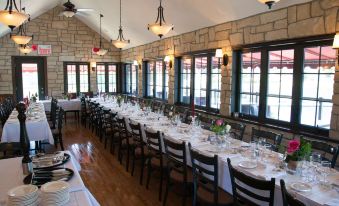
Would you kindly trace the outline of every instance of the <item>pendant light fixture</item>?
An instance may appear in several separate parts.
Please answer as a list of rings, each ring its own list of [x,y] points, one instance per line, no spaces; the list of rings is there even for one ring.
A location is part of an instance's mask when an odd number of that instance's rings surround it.
[[[274,4],[280,1],[281,0],[257,0],[260,2],[267,5],[270,10]]]
[[[20,11],[18,8],[15,0],[7,0],[7,3],[5,9],[0,11],[0,22],[6,25],[13,31],[14,28],[19,26],[26,21],[29,17],[30,16],[21,11],[21,0],[20,1]]]
[[[26,55],[32,51],[32,48],[30,46],[26,45],[23,45],[19,47],[19,51],[24,54]]]
[[[148,30],[151,30],[153,33],[157,35],[161,38],[165,35],[171,30],[173,30],[174,26],[173,24],[168,24],[165,22],[164,15],[163,13],[164,9],[162,6],[162,0],[160,0],[160,5],[158,8],[158,13],[157,17],[156,22],[152,24],[148,24]]]
[[[100,15],[100,47],[96,53],[96,54],[100,56],[104,56],[108,51],[108,50],[102,48],[102,39],[101,26],[102,18],[104,17],[101,13]]]
[[[130,43],[130,40],[125,40],[124,35],[123,37],[122,23],[121,25],[122,20],[121,22],[122,11],[121,0],[120,1],[120,22],[118,38],[116,40],[112,40],[112,44],[117,48],[121,49],[125,47],[126,45]]]
[[[10,34],[10,38],[17,44],[21,46],[24,45],[28,44],[33,38],[33,35],[28,35],[26,34],[27,28],[27,24],[30,20],[30,18],[28,18],[28,21],[23,23],[24,24],[20,25],[16,34]],[[24,11],[25,11],[25,8],[21,9]],[[30,16],[29,14],[28,16]]]

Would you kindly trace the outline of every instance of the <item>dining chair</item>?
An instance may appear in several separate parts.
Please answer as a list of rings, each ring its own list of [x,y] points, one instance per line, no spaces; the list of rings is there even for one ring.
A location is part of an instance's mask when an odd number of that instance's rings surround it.
[[[280,185],[281,189],[283,202],[283,206],[304,206],[306,205],[294,197],[289,193],[287,192],[284,180],[282,178],[280,181]]]
[[[176,193],[182,196],[182,206],[186,205],[186,198],[191,194],[193,187],[193,180],[192,171],[189,171],[187,164],[186,145],[184,141],[180,142],[176,142],[176,141],[165,138],[163,138],[164,145],[167,162],[167,180],[165,193],[164,197],[163,206],[167,205],[166,204],[169,190],[174,186],[177,185],[175,189]]]
[[[170,104],[163,104],[163,106],[162,110],[164,114],[164,116],[170,117],[173,116],[174,105]]]
[[[184,122],[186,119],[187,113],[187,109],[183,107],[179,106],[175,106],[174,109],[174,113],[180,116],[180,117]]]
[[[7,120],[4,109],[2,104],[0,104],[0,119],[2,127],[3,128]]]
[[[110,150],[111,154],[115,154],[115,148],[117,144],[118,146],[120,141],[119,138],[119,129],[117,119],[117,112],[110,112],[109,118],[111,119],[107,120],[110,122],[111,138]]]
[[[243,136],[246,128],[246,125],[241,123],[234,122],[230,122],[226,121],[226,125],[227,124],[231,126],[231,130],[230,130],[229,134],[232,138],[237,139],[242,141],[243,140]]]
[[[273,206],[274,204],[275,178],[270,178],[272,179],[267,181],[265,180],[260,180],[249,176],[238,170],[233,167],[229,158],[227,160],[232,187],[234,205],[264,205],[268,204],[269,206]]]
[[[62,132],[63,124],[64,112],[63,108],[59,107],[57,110],[57,123],[56,128],[52,130],[52,136],[53,134],[55,148],[59,147],[58,146],[58,144],[60,144],[61,150],[64,151],[63,138]]]
[[[15,157],[22,156],[22,152],[20,143],[18,142],[8,142],[10,143],[4,142],[6,143],[0,143],[0,159],[6,159]]]
[[[118,156],[119,163],[122,164],[123,154],[124,156],[124,150],[126,154],[126,170],[127,172],[129,168],[130,152],[130,145],[129,143],[132,138],[130,133],[127,128],[127,125],[126,120],[124,117],[120,118],[118,116],[117,120],[118,134],[119,138]]]
[[[267,141],[265,142],[269,144],[273,147],[272,149],[276,151],[279,147],[281,143],[283,136],[282,134],[278,134],[273,132],[261,130],[255,129],[257,128],[252,127],[252,130],[251,141],[258,141],[260,137],[261,138],[263,138]]]
[[[158,101],[153,101],[152,103],[151,110],[152,108],[152,112],[156,112],[160,110],[161,110],[162,106],[162,102]]]
[[[130,151],[132,154],[132,167],[131,174],[133,177],[135,168],[135,161],[140,159],[141,163],[140,184],[141,185],[142,185],[145,162],[148,156],[148,150],[144,147],[146,146],[143,140],[141,124],[140,123],[136,123],[129,119],[129,126],[131,130],[131,134],[132,138],[129,142]]]
[[[150,131],[147,129],[145,129],[146,141],[147,146],[149,154],[148,153],[147,162],[147,175],[146,188],[148,189],[150,180],[151,178],[151,174],[155,171],[159,171],[160,173],[159,196],[159,201],[161,201],[162,195],[163,180],[165,165],[166,167],[166,159],[163,154],[162,150],[162,146],[161,135],[159,131],[156,132]]]
[[[112,128],[113,124],[111,117],[111,110],[109,109],[104,109],[104,108],[102,109],[101,118],[100,129],[101,133],[100,133],[102,138],[104,139],[104,146],[105,150],[107,147],[107,143],[108,139],[112,140],[113,130]]]
[[[324,141],[318,140],[312,138],[301,136],[300,139],[303,140],[310,142],[312,146],[312,151],[317,151],[320,153],[321,153],[322,160],[330,161],[331,163],[331,167],[334,168],[336,164],[339,152],[339,145],[334,146],[329,143]]]
[[[214,120],[214,119],[203,114],[200,114],[198,117],[199,122],[200,120],[201,126],[203,129],[210,130],[210,128]]]
[[[89,112],[87,106],[87,105],[85,97],[81,97],[81,123],[86,129],[87,121],[89,118]]]
[[[218,156],[216,155],[212,156],[208,156],[199,152],[193,148],[189,142],[189,149],[191,158],[193,175],[193,206],[198,204],[205,205],[233,205],[232,196],[224,191],[218,187],[219,174],[218,167]]]

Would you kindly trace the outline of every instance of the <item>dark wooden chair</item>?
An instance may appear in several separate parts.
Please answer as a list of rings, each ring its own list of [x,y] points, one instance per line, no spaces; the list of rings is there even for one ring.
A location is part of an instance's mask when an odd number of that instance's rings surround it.
[[[11,142],[9,143],[0,143],[0,159],[6,159],[15,157],[22,156],[22,152],[20,143],[18,142]]]
[[[233,205],[232,196],[221,189],[218,188],[218,155],[211,156],[207,156],[198,152],[192,148],[189,142],[189,147],[192,164],[193,176],[193,204],[194,206],[198,204],[207,205]]]
[[[234,205],[264,205],[268,204],[269,206],[273,206],[274,204],[275,177],[268,181],[256,179],[245,174],[237,170],[233,167],[229,158],[227,160],[231,179]],[[253,190],[261,190],[264,195],[253,192]],[[247,185],[251,190],[245,188]]]
[[[126,153],[126,170],[127,172],[129,168],[130,152],[130,145],[129,143],[131,139],[132,138],[130,133],[128,132],[126,120],[125,118],[117,118],[118,135],[119,137],[118,159],[121,165],[124,153]]]
[[[110,131],[111,137],[110,152],[113,154],[115,154],[115,147],[120,144],[119,132],[119,128],[117,120],[117,113],[115,112],[111,112],[109,116],[110,119],[108,120],[110,123],[110,127],[111,133]]]
[[[87,107],[87,104],[84,96],[83,98],[82,96],[81,101],[81,123],[86,129],[87,123],[88,119],[89,121],[89,115],[90,117],[89,111]]]
[[[169,139],[163,138],[166,153],[167,165],[167,181],[165,193],[164,197],[163,206],[167,205],[166,204],[169,190],[175,185],[177,185],[176,192],[182,196],[182,205],[186,205],[186,199],[191,193],[193,186],[193,182],[192,171],[189,171],[187,164],[186,146],[184,141],[180,142],[176,142]]]
[[[214,120],[214,119],[202,114],[199,114],[198,119],[200,121],[201,125],[202,128],[208,130],[209,130]]]
[[[266,139],[266,143],[270,144],[273,148],[273,150],[277,151],[281,143],[283,136],[282,134],[278,134],[273,132],[267,131],[259,130],[253,127],[252,126],[252,130],[251,141],[258,141],[259,138],[264,138]]]
[[[180,117],[184,122],[186,119],[187,113],[187,109],[183,107],[177,106],[175,106],[174,109],[174,113],[180,116]]]
[[[173,116],[174,105],[170,104],[163,104],[163,110],[162,108],[164,115],[168,117]]]
[[[330,161],[331,163],[331,167],[333,168],[335,167],[339,152],[339,147],[338,145],[334,146],[330,144],[327,142],[306,137],[302,136],[299,138],[302,139],[311,143],[312,147],[312,150],[315,150],[321,153],[322,160]]]
[[[227,124],[231,126],[231,130],[230,130],[229,134],[232,138],[237,139],[242,141],[243,140],[243,136],[245,131],[246,125],[241,123],[231,122],[227,122],[226,120]]]
[[[154,101],[153,100],[152,105],[151,107],[153,112],[157,112],[162,109],[162,105],[163,103],[159,101]]]
[[[281,178],[280,183],[281,189],[283,202],[283,206],[305,206],[305,204],[298,200],[289,193],[287,192],[284,180],[282,179]]]
[[[56,128],[52,130],[52,136],[53,134],[55,148],[59,147],[58,146],[58,144],[60,144],[61,150],[64,151],[63,139],[62,130],[63,126],[63,122],[64,110],[62,108],[58,108],[57,111],[57,123]]]
[[[160,176],[159,195],[159,201],[161,201],[162,195],[162,189],[163,181],[164,169],[166,165],[166,162],[162,152],[162,148],[161,135],[159,131],[157,132],[152,132],[146,129],[145,131],[147,147],[149,153],[147,159],[147,179],[146,188],[148,189],[151,176],[152,172],[156,170],[160,172]]]
[[[129,124],[131,131],[132,140],[129,143],[130,152],[132,153],[132,166],[131,175],[133,176],[135,168],[135,161],[140,159],[141,163],[140,183],[141,186],[143,182],[143,177],[145,162],[148,156],[148,151],[144,142],[142,137],[142,133],[141,124],[139,123],[134,123],[133,121],[129,120]]]

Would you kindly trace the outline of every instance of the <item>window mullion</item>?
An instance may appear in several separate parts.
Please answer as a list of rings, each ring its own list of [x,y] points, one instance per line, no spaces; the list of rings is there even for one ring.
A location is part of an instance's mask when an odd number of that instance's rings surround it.
[[[294,51],[294,58],[295,56],[294,65],[293,79],[292,96],[292,100],[291,117],[290,121],[291,123],[291,127],[294,131],[298,131],[299,129],[300,120],[301,108],[301,102],[302,86],[302,82],[303,62],[304,56],[303,47],[301,46],[297,46]]]
[[[264,122],[266,118],[266,113],[267,95],[267,89],[268,73],[268,65],[269,61],[268,54],[268,50],[265,49],[261,51],[261,64],[260,79],[260,83],[259,106],[259,112],[258,117],[260,122]]]

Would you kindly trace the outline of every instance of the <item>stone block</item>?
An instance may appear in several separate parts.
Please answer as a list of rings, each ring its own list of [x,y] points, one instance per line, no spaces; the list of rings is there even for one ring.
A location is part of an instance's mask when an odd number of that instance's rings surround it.
[[[320,4],[321,8],[325,10],[326,9],[332,8],[335,7],[339,7],[339,1],[337,0],[320,0]]]
[[[231,34],[230,37],[230,41],[232,46],[242,45],[244,42],[243,33],[233,33],[235,34]]]
[[[53,21],[52,24],[52,28],[55,29],[67,29],[68,25],[68,21]]]
[[[209,27],[208,33],[209,41],[214,41],[215,39],[215,27],[211,27],[210,29]]]
[[[214,26],[215,32],[221,31],[228,30],[232,28],[232,26],[231,22],[226,22],[228,23],[224,23]]]
[[[324,13],[324,9],[323,11],[320,5],[320,1],[312,1],[311,6],[311,16],[313,17],[322,16]]]
[[[243,19],[237,21],[237,26],[238,30],[240,28],[251,26],[256,26],[260,24],[260,20],[259,16],[253,16]]]
[[[289,7],[288,10],[288,23],[290,24],[296,22],[297,18],[297,10],[296,6],[291,6],[293,7]]]
[[[279,10],[266,13],[260,15],[261,24],[265,24],[279,20],[286,18],[287,18],[287,9],[281,9]]]
[[[256,32],[258,33],[265,32],[273,30],[273,23],[267,23],[269,24],[264,24],[256,27]]]
[[[326,10],[325,17],[325,29],[326,33],[334,33],[336,32],[336,28],[337,18],[338,9],[339,8],[336,7]]]
[[[249,41],[250,44],[262,42],[265,40],[264,35],[264,33],[260,33],[256,34],[250,34],[249,37],[250,40]]]
[[[324,18],[322,17],[316,17],[312,18],[296,22],[297,23],[289,24],[288,27],[288,34],[289,38],[302,37],[318,35],[323,34],[325,33]]]
[[[225,40],[229,39],[229,32],[227,31],[219,31],[221,32],[216,32],[215,35],[215,40],[219,41],[220,40]]]
[[[274,23],[274,29],[282,29],[287,28],[287,19],[282,19],[284,20],[279,20]]]
[[[311,9],[310,9],[311,7],[309,3],[305,4],[297,5],[297,21],[298,21],[310,18],[311,16]]]
[[[276,30],[268,32],[265,35],[265,41],[270,41],[282,39],[286,39],[288,37],[287,33],[287,29],[279,29],[281,30]]]

